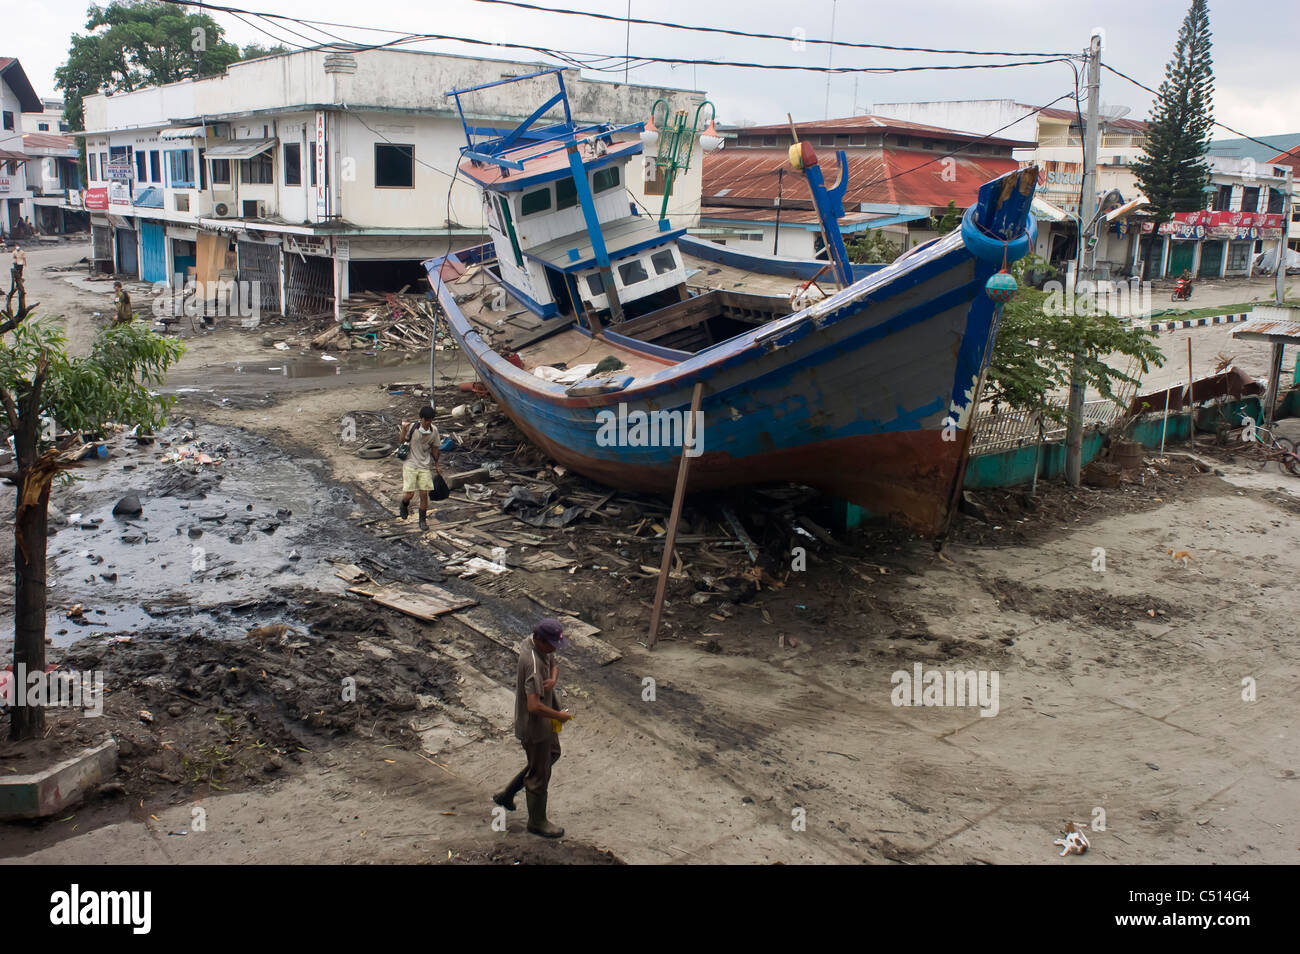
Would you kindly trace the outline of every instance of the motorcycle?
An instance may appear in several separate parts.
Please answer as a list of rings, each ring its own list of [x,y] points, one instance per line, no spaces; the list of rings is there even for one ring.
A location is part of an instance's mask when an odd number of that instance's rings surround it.
[[[1193,287],[1192,281],[1188,279],[1179,278],[1171,294],[1171,301],[1188,300],[1191,298]]]

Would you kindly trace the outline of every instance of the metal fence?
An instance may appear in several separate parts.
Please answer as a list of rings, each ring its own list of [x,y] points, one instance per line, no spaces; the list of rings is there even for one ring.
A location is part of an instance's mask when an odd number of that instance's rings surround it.
[[[1013,409],[995,411],[990,407],[978,412],[972,425],[971,453],[977,455],[1001,452],[1038,443],[1063,439],[1066,433],[1066,426],[1036,412]],[[1084,429],[1100,428],[1110,425],[1122,414],[1123,408],[1109,400],[1100,400],[1085,403],[1083,411]],[[1064,410],[1066,402],[1052,402],[1054,407]]]

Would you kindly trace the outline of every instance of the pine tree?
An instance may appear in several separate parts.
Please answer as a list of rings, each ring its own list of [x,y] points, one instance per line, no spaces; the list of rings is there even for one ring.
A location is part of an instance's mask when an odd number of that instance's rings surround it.
[[[1213,125],[1213,73],[1207,0],[1193,0],[1179,32],[1175,48],[1151,111],[1144,155],[1132,163],[1132,169],[1158,223],[1166,221],[1174,212],[1201,210],[1204,202],[1203,188],[1211,173],[1205,159]]]

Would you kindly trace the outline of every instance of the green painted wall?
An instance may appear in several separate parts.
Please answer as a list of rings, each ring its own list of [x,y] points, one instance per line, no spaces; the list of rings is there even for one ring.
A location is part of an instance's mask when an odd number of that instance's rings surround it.
[[[972,456],[968,462],[964,487],[968,489],[1018,486],[1032,481],[1038,449],[1032,445],[1000,453]],[[1163,429],[1165,445],[1187,442],[1189,432],[1189,419],[1186,413],[1177,414],[1170,412],[1166,429],[1163,415],[1153,414],[1139,421],[1133,429],[1132,439],[1149,448],[1160,448]],[[1246,413],[1257,421],[1261,420],[1261,402],[1256,396],[1241,401],[1230,402],[1197,412],[1197,432],[1213,432],[1220,415],[1235,423]],[[1044,444],[1040,458],[1039,479],[1050,479],[1064,474],[1065,455],[1064,441]],[[1095,432],[1085,436],[1082,459],[1085,466],[1095,458],[1101,450],[1102,436]],[[1300,391],[1288,395],[1288,406],[1295,408],[1288,413],[1300,415]]]

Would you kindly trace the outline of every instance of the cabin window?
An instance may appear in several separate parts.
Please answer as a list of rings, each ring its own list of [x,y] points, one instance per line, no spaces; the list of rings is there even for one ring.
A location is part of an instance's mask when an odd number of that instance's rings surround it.
[[[409,144],[375,143],[375,188],[414,188],[414,146]]]
[[[672,271],[676,268],[676,262],[674,254],[671,249],[665,249],[654,253],[651,257],[651,261],[655,269],[657,275],[662,275]]]
[[[649,277],[644,264],[640,259],[635,259],[619,267],[619,275],[623,285],[628,286],[645,280]]]
[[[551,208],[551,193],[549,187],[524,193],[521,198],[521,216],[526,216],[545,211]]]
[[[97,167],[97,158],[95,153],[88,153],[88,160],[89,178],[93,181],[98,181],[99,179]]]
[[[226,159],[215,159],[211,161],[212,175],[212,182],[216,184],[229,185],[231,181],[230,176],[230,160]]]
[[[516,232],[513,223],[508,200],[503,196],[497,196],[499,208],[504,223],[505,229],[510,241],[517,267],[522,268],[524,263]]]
[[[616,187],[620,184],[619,167],[615,166],[609,166],[594,173],[592,180],[593,193],[600,193]]]
[[[590,293],[594,298],[605,294],[605,289],[603,279],[601,275],[597,273],[593,273],[586,278],[587,285]]]
[[[160,158],[160,154],[159,150],[151,150],[149,154],[150,170],[150,181],[159,185],[162,181]]]
[[[135,153],[136,176],[137,182],[142,182],[147,181],[146,170],[147,156],[145,152],[141,151]]]
[[[561,210],[572,207],[578,204],[578,198],[575,181],[571,178],[567,178],[556,181],[556,209]]]

